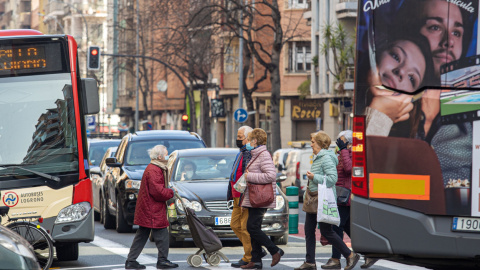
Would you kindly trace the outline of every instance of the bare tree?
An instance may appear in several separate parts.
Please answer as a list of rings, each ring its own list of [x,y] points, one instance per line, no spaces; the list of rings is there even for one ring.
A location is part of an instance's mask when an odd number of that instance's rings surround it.
[[[246,75],[243,82],[244,95],[248,111],[254,111],[254,106],[252,96],[253,92],[257,91],[268,78],[270,80],[271,94],[271,149],[275,150],[281,147],[280,128],[280,118],[279,109],[281,84],[280,75],[280,66],[281,52],[285,44],[293,38],[302,34],[297,31],[302,17],[296,19],[292,17],[288,17],[282,18],[282,11],[277,0],[223,0],[209,5],[205,5],[193,18],[199,17],[207,10],[213,17],[212,24],[207,27],[218,27],[223,31],[228,33],[232,38],[243,39],[245,44],[244,51],[244,60],[242,68],[245,75],[251,71],[253,62],[257,63],[262,69],[260,77],[255,77],[253,81],[249,83],[249,80]],[[250,119],[248,124],[254,127],[254,119]]]

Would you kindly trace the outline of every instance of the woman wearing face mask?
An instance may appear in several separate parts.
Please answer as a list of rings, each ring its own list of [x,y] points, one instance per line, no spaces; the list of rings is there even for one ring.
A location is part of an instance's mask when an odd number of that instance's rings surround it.
[[[253,184],[271,184],[273,188],[273,202],[265,208],[256,208],[251,205],[248,187],[245,191],[240,206],[248,208],[247,230],[250,235],[252,250],[252,260],[246,265],[240,267],[243,269],[262,269],[262,246],[266,247],[268,251],[272,256],[272,267],[276,265],[284,254],[283,250],[276,246],[266,234],[261,229],[263,218],[268,208],[276,208],[275,198],[276,182],[276,170],[271,155],[266,149],[267,135],[265,131],[259,128],[251,130],[248,136],[248,142],[245,148],[251,152],[251,159],[244,174],[247,182]]]
[[[192,162],[188,161],[184,161],[184,163],[181,175],[181,181],[188,180],[193,180],[198,179],[197,175],[196,174],[196,165]]]
[[[168,268],[175,268],[179,265],[168,261],[169,241],[168,228],[169,224],[167,216],[166,202],[174,196],[174,190],[165,187],[165,180],[167,176],[166,156],[168,155],[168,150],[162,145],[158,145],[148,150],[151,160],[150,164],[145,169],[142,179],[135,210],[134,224],[139,226],[128,255],[125,265],[125,269],[146,269],[146,266],[139,264],[136,260],[144,247],[151,232],[158,250],[157,269]]]

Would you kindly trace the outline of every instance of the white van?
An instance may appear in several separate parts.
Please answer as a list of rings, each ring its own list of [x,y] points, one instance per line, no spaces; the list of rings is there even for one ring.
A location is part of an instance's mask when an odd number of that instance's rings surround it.
[[[284,173],[286,170],[286,162],[288,155],[289,152],[293,150],[293,148],[283,148],[275,151],[273,155],[273,161],[278,173]]]
[[[290,151],[286,160],[286,172],[287,178],[282,184],[282,188],[283,192],[286,192],[286,187],[291,186],[297,186],[299,189],[299,196],[301,200],[306,189],[308,184],[307,171],[310,171],[313,160],[313,151],[311,147],[306,147],[304,148],[295,148]],[[329,150],[335,151],[336,145],[335,143],[332,143],[329,148]]]

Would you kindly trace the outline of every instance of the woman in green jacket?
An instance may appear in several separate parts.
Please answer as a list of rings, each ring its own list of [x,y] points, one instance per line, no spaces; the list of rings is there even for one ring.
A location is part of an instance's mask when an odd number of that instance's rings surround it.
[[[318,184],[322,184],[325,180],[327,188],[332,188],[336,198],[335,185],[338,177],[336,168],[338,160],[335,154],[329,148],[331,141],[330,137],[323,131],[311,134],[311,145],[314,155],[311,170],[306,173],[309,180],[308,189],[313,192],[317,191]],[[315,254],[316,241],[315,232],[317,225],[317,213],[306,213],[305,223],[304,227],[306,243],[306,261],[298,268],[294,270],[316,269]],[[347,262],[345,270],[353,269],[360,257],[360,256],[350,250],[339,236],[335,233],[331,224],[320,222],[320,233],[346,258]],[[322,269],[341,269],[340,261],[333,263],[329,261],[326,265],[322,265]]]

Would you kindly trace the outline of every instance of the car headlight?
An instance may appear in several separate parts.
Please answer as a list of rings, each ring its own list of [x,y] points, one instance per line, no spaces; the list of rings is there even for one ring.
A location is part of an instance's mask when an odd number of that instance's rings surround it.
[[[285,201],[283,197],[284,196],[278,195],[276,197],[276,208],[275,206],[274,210],[279,210],[283,208],[285,204]]]
[[[125,188],[128,189],[140,189],[141,181],[139,180],[126,180],[125,183]]]
[[[70,222],[79,221],[83,219],[87,216],[91,209],[91,206],[89,202],[82,202],[72,205],[68,206],[62,209],[59,213],[55,221],[55,224]]]
[[[179,199],[176,199],[175,202],[178,209],[182,211],[185,211],[183,206],[193,209],[194,211],[198,212],[202,210],[202,207],[200,203],[196,201],[194,201],[190,202],[190,201],[182,197],[183,205],[182,204]]]

